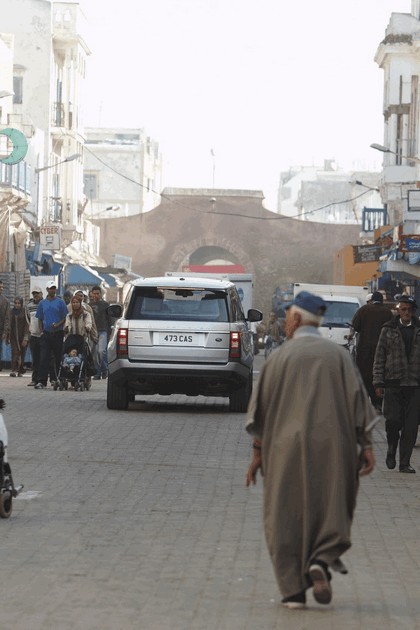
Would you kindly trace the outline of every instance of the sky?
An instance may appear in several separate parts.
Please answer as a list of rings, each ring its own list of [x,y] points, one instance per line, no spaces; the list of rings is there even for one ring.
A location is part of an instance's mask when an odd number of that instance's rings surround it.
[[[86,126],[143,128],[159,144],[164,160],[164,185],[171,187],[248,189],[264,191],[267,207],[274,210],[280,174],[295,165],[322,165],[325,159],[335,160],[339,168],[361,170],[381,170],[382,155],[368,146],[374,142],[383,143],[383,73],[374,61],[375,52],[385,33],[392,12],[410,12],[412,0],[222,0],[78,0],[89,22],[87,85]]]

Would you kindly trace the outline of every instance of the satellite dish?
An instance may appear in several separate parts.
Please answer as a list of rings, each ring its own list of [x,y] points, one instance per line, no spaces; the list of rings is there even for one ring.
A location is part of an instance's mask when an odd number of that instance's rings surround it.
[[[6,157],[0,159],[0,162],[6,164],[16,164],[20,162],[26,156],[28,149],[28,144],[26,139],[23,133],[16,129],[11,128],[7,128],[0,131],[0,135],[8,136],[13,145],[13,149],[11,153]]]

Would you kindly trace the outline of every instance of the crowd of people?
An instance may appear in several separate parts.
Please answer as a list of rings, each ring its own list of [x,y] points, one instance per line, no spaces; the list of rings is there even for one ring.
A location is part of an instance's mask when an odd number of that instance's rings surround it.
[[[57,284],[54,280],[47,283],[45,297],[41,286],[33,286],[32,297],[26,305],[20,295],[14,298],[12,308],[9,300],[3,295],[4,285],[0,280],[0,340],[11,347],[11,377],[20,377],[25,373],[27,347],[30,348],[32,375],[28,386],[32,386],[36,389],[46,389],[49,380],[52,385],[56,383],[64,353],[63,348],[64,340],[70,335],[80,336],[85,340],[93,363],[93,380],[107,379],[107,346],[112,324],[106,311],[109,304],[102,296],[102,288],[98,285],[93,287],[89,293],[82,288],[73,292],[65,291],[62,298],[57,295]],[[0,343],[0,370],[3,369],[2,352],[3,343]]]

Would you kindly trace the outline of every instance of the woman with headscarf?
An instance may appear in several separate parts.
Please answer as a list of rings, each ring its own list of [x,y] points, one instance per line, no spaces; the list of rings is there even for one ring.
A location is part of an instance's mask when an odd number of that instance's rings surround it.
[[[10,310],[9,321],[9,332],[6,342],[11,344],[11,377],[21,376],[25,373],[24,365],[24,361],[29,338],[29,316],[26,309],[23,305],[23,299],[17,296],[14,300],[14,307]]]
[[[91,315],[87,310],[83,308],[81,300],[74,295],[71,300],[70,305],[70,310],[66,318],[64,326],[64,331],[66,335],[71,334],[81,335],[85,338],[89,336],[92,329],[92,319]]]

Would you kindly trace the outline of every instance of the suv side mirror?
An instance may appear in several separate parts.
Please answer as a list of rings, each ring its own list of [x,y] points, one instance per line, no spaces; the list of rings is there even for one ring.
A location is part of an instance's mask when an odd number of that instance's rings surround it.
[[[107,307],[107,312],[109,317],[119,319],[122,315],[122,306],[119,304],[111,304],[111,305]]]
[[[248,310],[246,319],[251,322],[255,322],[260,321],[263,319],[263,313],[257,309],[252,308]]]

